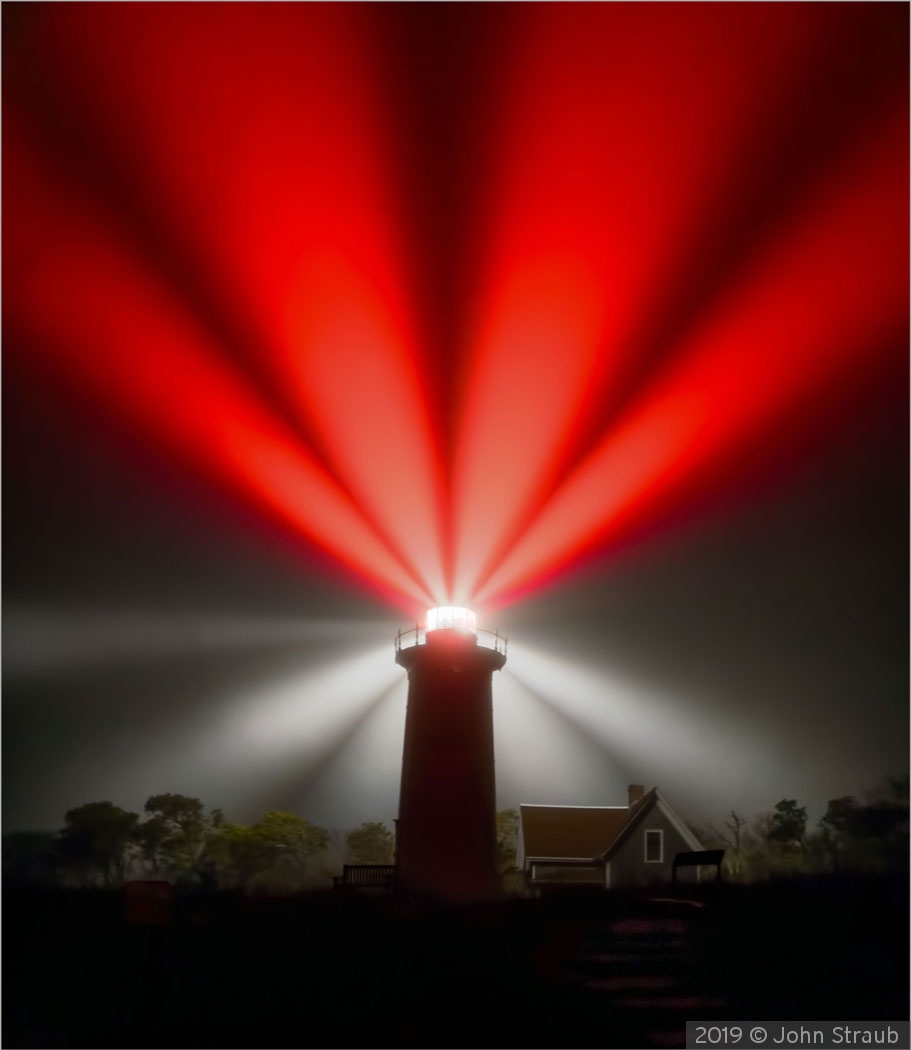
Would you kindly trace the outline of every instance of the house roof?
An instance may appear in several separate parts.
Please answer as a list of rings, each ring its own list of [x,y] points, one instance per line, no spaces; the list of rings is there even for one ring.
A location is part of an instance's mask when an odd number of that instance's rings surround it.
[[[540,859],[593,859],[602,855],[614,840],[630,816],[628,807],[596,807],[529,805],[524,804],[519,807],[524,856]]]
[[[676,812],[656,786],[630,811],[630,817],[603,853],[601,858],[609,859],[619,848],[638,823],[653,809],[658,807],[691,850],[699,851],[704,848],[694,834]]]

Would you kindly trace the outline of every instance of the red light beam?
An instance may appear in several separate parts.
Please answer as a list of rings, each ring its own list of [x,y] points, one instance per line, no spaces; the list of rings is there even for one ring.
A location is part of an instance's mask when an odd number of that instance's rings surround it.
[[[255,505],[321,545],[400,603],[423,605],[430,598],[377,537],[347,495],[271,415],[211,346],[170,294],[85,202],[60,191],[28,154],[24,141],[16,140],[7,115],[4,192],[16,208],[7,207],[4,237],[7,260],[4,303],[5,321],[48,355],[48,364],[93,394],[99,403],[188,464],[245,496]]]
[[[481,586],[475,600],[489,604],[527,587],[597,543],[603,543],[629,516],[644,514],[653,500],[692,482],[694,476],[721,460],[730,460],[743,441],[782,426],[791,413],[812,412],[818,403],[872,364],[871,355],[907,329],[909,272],[905,238],[895,230],[908,228],[906,130],[904,113],[892,113],[853,160],[834,170],[814,203],[755,260],[748,275],[707,320],[664,375],[656,380],[578,469],[559,488],[512,551]]]

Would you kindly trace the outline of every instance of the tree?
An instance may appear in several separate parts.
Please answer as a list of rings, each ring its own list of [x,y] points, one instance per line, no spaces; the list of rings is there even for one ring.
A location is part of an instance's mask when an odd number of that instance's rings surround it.
[[[129,849],[134,831],[139,819],[138,814],[125,811],[109,801],[87,803],[65,813],[65,825],[58,837],[57,843],[60,856],[67,869],[82,883],[93,885],[100,881],[106,888],[123,883],[129,864]]]
[[[730,810],[729,818],[725,821],[725,825],[732,837],[732,845],[735,853],[739,855],[742,851],[742,840],[743,830],[747,823],[746,819],[741,817],[734,810]]]
[[[153,840],[168,866],[179,871],[193,868],[205,836],[206,826],[204,806],[201,800],[179,794],[167,793],[149,797],[144,808],[150,816],[149,823]]]
[[[166,845],[169,833],[166,821],[158,816],[154,816],[137,825],[133,833],[132,839],[142,866],[146,875],[157,874],[169,866],[166,857]]]
[[[742,841],[744,849],[744,881],[760,881],[768,878],[772,874],[777,849],[772,838],[774,823],[774,814],[766,811],[755,816],[749,828],[744,831]]]
[[[497,812],[496,817],[498,868],[501,874],[515,868],[519,819],[518,811],[514,809],[505,809]]]
[[[805,807],[798,807],[796,800],[782,799],[775,807],[769,831],[769,839],[786,849],[798,846],[802,852],[806,853],[806,833],[807,815]]]
[[[744,878],[745,868],[744,852],[748,834],[745,830],[748,821],[732,809],[724,823],[726,833],[720,832],[710,825],[710,832],[719,845],[723,845],[726,849],[725,862],[727,873],[731,878],[738,880]]]
[[[393,833],[382,822],[364,822],[346,836],[346,849],[353,862],[359,864],[393,864],[395,857],[395,842]]]
[[[167,793],[149,797],[144,808],[149,818],[136,828],[134,839],[147,872],[165,871],[176,878],[201,877],[210,864],[205,858],[206,851],[211,847],[212,832],[224,822],[221,810],[213,810],[207,816],[202,800],[179,794]]]
[[[503,889],[507,894],[520,894],[525,892],[524,874],[516,869],[516,857],[519,823],[519,812],[513,808],[497,811],[496,818],[497,840],[497,859],[498,871]]]
[[[855,835],[858,812],[857,804],[853,796],[844,796],[829,801],[826,812],[819,822],[820,836],[820,843],[825,854],[834,870],[843,867],[851,852]]]
[[[205,857],[205,873],[209,882],[215,881],[223,886],[245,887],[256,877],[269,869],[272,859],[262,840],[251,827],[223,822],[210,836]]]
[[[867,804],[858,808],[853,823],[855,847],[864,867],[875,868],[907,869],[909,860],[909,779],[907,775],[890,777],[867,794]]]
[[[826,813],[819,821],[834,833],[840,835],[848,835],[852,834],[857,814],[857,804],[853,796],[845,796],[829,801]]]
[[[301,816],[281,811],[270,811],[253,827],[253,831],[260,841],[265,853],[271,858],[273,864],[286,861],[291,863],[302,873],[307,871],[309,863],[313,856],[325,850],[328,842],[328,834],[325,829],[311,824]]]

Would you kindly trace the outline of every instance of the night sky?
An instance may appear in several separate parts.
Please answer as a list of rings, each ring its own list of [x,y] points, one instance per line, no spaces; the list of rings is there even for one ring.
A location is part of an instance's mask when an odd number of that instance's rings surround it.
[[[510,639],[509,664],[494,680],[498,803],[624,804],[628,782],[656,785],[691,822],[719,821],[733,807],[750,816],[794,797],[818,818],[828,801],[908,770],[908,7],[896,4],[680,5],[4,5],[3,828],[57,829],[67,808],[103,798],[138,811],[151,793],[185,792],[243,822],[279,807],[336,828],[395,817],[406,685],[392,640],[433,602],[464,600]]]

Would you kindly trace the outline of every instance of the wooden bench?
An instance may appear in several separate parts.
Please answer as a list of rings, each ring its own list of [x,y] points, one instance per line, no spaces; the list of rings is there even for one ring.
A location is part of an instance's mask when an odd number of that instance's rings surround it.
[[[345,864],[342,876],[335,876],[333,880],[334,889],[339,890],[368,889],[380,889],[390,893],[394,889],[396,869],[396,865],[351,865]]]

